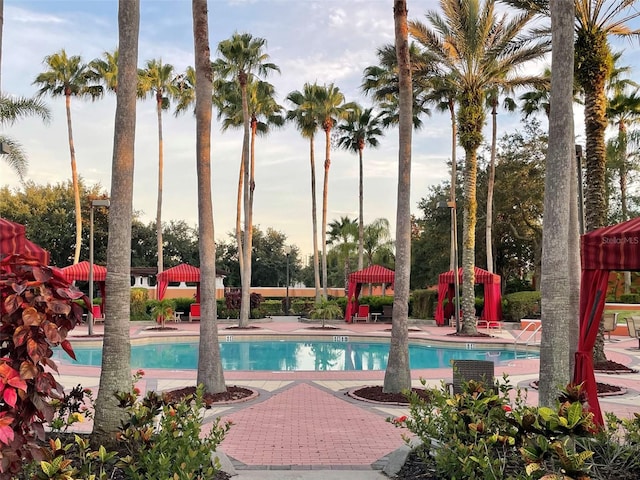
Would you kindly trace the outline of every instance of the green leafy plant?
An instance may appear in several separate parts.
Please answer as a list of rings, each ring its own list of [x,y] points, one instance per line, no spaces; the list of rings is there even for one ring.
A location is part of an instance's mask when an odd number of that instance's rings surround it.
[[[390,420],[398,426],[403,426],[423,440],[423,447],[419,453],[423,461],[431,463],[439,478],[456,479],[538,479],[550,475],[564,478],[587,479],[593,453],[589,448],[577,447],[579,439],[592,438],[595,431],[591,413],[587,412],[582,402],[584,396],[580,387],[570,386],[562,392],[556,409],[527,407],[522,391],[516,390],[515,395],[506,375],[497,383],[497,389],[472,381],[466,383],[461,394],[450,393],[448,384],[430,391],[428,402],[414,393],[408,393],[410,400],[410,416]]]
[[[129,418],[122,424],[117,438],[129,453],[118,464],[128,479],[138,480],[154,478],[189,479],[210,479],[220,468],[219,462],[212,463],[211,454],[224,438],[231,425],[229,421],[222,424],[217,419],[209,433],[203,436],[201,434],[204,406],[202,384],[196,390],[196,394],[188,397],[179,402],[168,401],[167,398],[155,392],[148,392],[144,398],[138,399],[139,392],[135,388],[130,392],[124,392],[116,394],[121,406],[126,409]]]
[[[326,320],[331,320],[341,318],[343,317],[343,313],[341,308],[336,303],[325,300],[322,300],[319,304],[315,306],[311,312],[311,319],[322,319],[322,328],[326,328],[325,327]]]
[[[0,261],[0,391],[3,400],[0,404],[0,474],[7,476],[22,470],[24,463],[34,459],[43,460],[43,451],[35,440],[44,440],[44,423],[53,421],[55,408],[51,404],[51,399],[62,399],[65,391],[50,371],[45,371],[45,366],[57,373],[57,366],[51,359],[53,352],[52,347],[59,345],[74,359],[72,346],[66,338],[69,331],[82,321],[83,306],[73,300],[82,298],[86,307],[90,304],[89,299],[76,289],[58,272],[33,260],[17,255],[10,255]]]
[[[175,310],[175,302],[171,299],[163,299],[154,301],[151,308],[151,314],[158,324],[160,324],[161,328],[165,329],[165,323],[167,318],[173,317]]]
[[[93,416],[93,398],[91,390],[78,385],[69,391],[69,393],[64,393],[62,399],[53,399],[50,404],[55,410],[53,419],[49,424],[52,432],[66,432],[74,424],[85,421]]]

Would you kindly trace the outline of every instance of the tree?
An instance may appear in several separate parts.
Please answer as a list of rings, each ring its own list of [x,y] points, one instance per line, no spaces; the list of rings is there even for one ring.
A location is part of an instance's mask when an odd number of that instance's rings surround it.
[[[251,177],[250,152],[250,140],[251,122],[247,89],[248,83],[259,75],[265,76],[272,71],[280,71],[275,64],[268,62],[269,57],[264,51],[266,40],[261,38],[255,38],[249,33],[234,33],[231,38],[223,41],[218,45],[218,51],[221,56],[214,63],[214,70],[220,74],[222,78],[232,78],[239,86],[241,94],[242,114],[244,128],[242,158],[244,169],[244,193],[243,197],[244,211],[244,236],[243,243],[242,292],[239,327],[248,327],[250,309],[251,264],[253,213],[253,193],[255,186],[254,181]]]
[[[4,126],[8,125],[12,125],[19,119],[31,116],[39,116],[47,124],[51,117],[48,107],[41,100],[21,97],[15,98],[0,93],[0,125]],[[4,148],[2,153],[3,159],[16,173],[23,183],[28,165],[28,159],[22,146],[18,141],[0,133],[0,142]]]
[[[212,393],[225,392],[226,388],[218,340],[216,290],[216,251],[211,184],[211,126],[212,104],[212,73],[210,59],[207,0],[192,0],[193,27],[196,82],[195,108],[196,116],[196,161],[198,184],[198,214],[201,280],[201,314],[197,384],[203,384],[206,391]]]
[[[120,87],[117,92],[116,101],[111,187],[111,200],[109,218],[109,233],[106,287],[109,292],[110,306],[106,313],[99,391],[96,399],[93,435],[96,444],[113,446],[116,442],[116,433],[126,413],[119,406],[114,393],[131,390],[132,384],[130,358],[130,340],[129,336],[131,237],[136,113],[136,90],[139,28],[140,15],[139,0],[120,0],[118,16],[120,55],[118,61],[118,83]]]
[[[379,65],[370,66],[365,68],[361,88],[364,93],[371,96],[381,110],[380,117],[384,128],[398,125],[399,119],[399,99],[398,95],[399,87],[397,60],[395,45],[385,45],[377,50]],[[412,74],[412,120],[414,129],[418,130],[423,126],[422,115],[431,115],[427,105],[431,100],[427,97],[428,91],[420,81],[432,72],[432,63],[424,57],[419,49],[413,42],[409,46],[409,53],[411,61]]]
[[[98,58],[89,63],[89,67],[94,73],[95,77],[101,81],[106,89],[117,94],[118,66],[118,57],[119,55],[117,47],[112,53],[107,51],[103,52],[102,58]]]
[[[394,242],[391,236],[390,229],[390,225],[388,219],[384,218],[378,218],[365,226],[364,237],[364,250],[367,261],[367,266],[374,264],[381,264],[385,266],[393,268],[393,254]]]
[[[338,139],[338,146],[344,149],[358,154],[359,164],[359,209],[358,232],[358,270],[363,269],[364,235],[364,219],[363,206],[364,202],[363,185],[363,152],[366,145],[374,148],[378,146],[378,139],[375,137],[382,135],[380,116],[372,116],[373,108],[363,110],[359,106],[349,111],[344,121],[338,124],[338,129],[341,135]]]
[[[324,170],[323,189],[321,242],[322,244],[322,276],[323,298],[327,300],[327,260],[326,256],[327,234],[328,183],[331,160],[330,156],[331,146],[331,132],[333,127],[339,120],[344,118],[351,105],[344,105],[344,96],[334,84],[330,84],[317,88],[317,107],[318,121],[325,134],[325,153]]]
[[[396,393],[411,388],[411,375],[408,350],[408,311],[411,257],[411,232],[410,187],[412,122],[412,76],[408,40],[407,7],[405,0],[394,0],[394,22],[399,84],[399,146],[396,233],[396,263],[392,328],[388,361],[384,377],[383,392],[388,393]]]
[[[74,143],[73,139],[71,113],[71,97],[98,99],[103,95],[103,87],[95,83],[95,75],[87,64],[83,63],[80,56],[68,56],[64,49],[56,53],[45,57],[44,62],[48,69],[37,76],[33,84],[40,86],[38,97],[48,94],[53,97],[64,96],[65,98],[68,138],[71,162],[72,180],[75,198],[75,208],[76,240],[74,258],[74,264],[78,264],[82,242],[82,222],[79,187]]]
[[[573,0],[553,0],[551,11],[552,33],[552,64],[549,127],[549,147],[547,155],[545,183],[541,297],[542,337],[540,355],[539,405],[550,407],[556,404],[558,387],[569,383],[572,348],[571,322],[577,319],[575,297],[572,293],[571,276],[578,276],[571,258],[570,244],[572,235],[577,238],[577,219],[575,233],[571,227],[571,202],[576,203],[576,196],[572,197],[571,183],[575,181],[575,156],[572,106],[573,100],[573,70],[574,66],[573,37],[574,5]]]
[[[287,96],[287,100],[294,105],[293,109],[287,111],[286,119],[290,121],[294,121],[297,129],[301,132],[302,136],[309,139],[311,176],[311,190],[313,245],[314,280],[315,292],[315,300],[316,304],[320,302],[320,283],[317,234],[316,179],[314,139],[319,127],[318,106],[318,94],[319,88],[317,84],[304,83],[303,92],[297,91],[292,92]]]
[[[157,272],[161,273],[164,269],[163,241],[162,232],[162,210],[163,188],[164,154],[162,112],[169,108],[171,99],[176,98],[179,93],[173,66],[169,64],[164,64],[162,60],[153,59],[146,61],[146,68],[139,71],[138,86],[138,97],[143,98],[149,96],[155,99],[156,105],[158,132],[158,181],[156,223],[157,247]]]
[[[344,268],[344,282],[345,288],[348,284],[348,276],[350,272],[349,258],[353,251],[356,236],[359,228],[356,220],[344,216],[337,220],[332,221],[329,225],[328,239],[327,243],[335,248],[338,254],[342,259]]]
[[[538,58],[548,50],[548,41],[536,41],[523,37],[523,32],[533,15],[525,13],[512,19],[497,16],[495,9],[495,0],[487,0],[481,4],[479,0],[441,0],[444,17],[433,11],[426,13],[431,27],[416,21],[410,22],[410,33],[434,58],[457,88],[458,116],[458,137],[465,154],[462,258],[463,278],[462,299],[463,321],[461,333],[467,335],[476,333],[474,284],[475,248],[475,232],[477,220],[476,182],[477,178],[477,152],[483,140],[482,131],[486,117],[485,102],[487,92],[494,88],[508,88],[531,82],[532,78],[516,76],[512,73],[525,63]]]
[[[275,90],[272,84],[254,79],[247,83],[247,99],[250,115],[250,129],[251,133],[250,146],[250,185],[255,185],[255,146],[257,134],[266,135],[270,132],[272,126],[283,126],[284,118],[280,112],[284,109],[275,100]],[[222,127],[223,132],[229,128],[242,128],[244,124],[242,106],[242,97],[240,89],[236,82],[225,82],[219,81],[217,87],[217,94],[214,99],[218,110],[218,119],[223,118]],[[237,193],[236,226],[236,235],[239,254],[240,270],[242,273],[244,263],[241,231],[242,197],[244,181],[244,164],[241,160]],[[250,191],[250,202],[253,207],[253,187]]]

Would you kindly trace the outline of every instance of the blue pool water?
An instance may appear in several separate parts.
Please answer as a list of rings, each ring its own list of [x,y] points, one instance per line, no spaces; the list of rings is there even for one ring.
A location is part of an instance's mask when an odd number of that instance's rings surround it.
[[[338,341],[334,342],[320,341],[233,341],[220,343],[223,368],[227,370],[286,371],[365,370],[386,370],[389,345],[384,343],[377,343]],[[463,348],[448,348],[414,344],[409,347],[411,369],[450,368],[450,361],[456,359],[488,359],[498,363],[504,363],[514,359],[517,353],[512,350],[488,350],[477,344],[462,345]],[[198,342],[189,343],[163,343],[143,345],[133,345],[131,349],[131,368],[186,369],[196,369],[198,358]],[[77,362],[72,361],[61,349],[54,352],[54,360],[66,363],[101,366],[101,347],[89,348],[74,345]],[[517,351],[518,358],[538,358],[538,353]]]

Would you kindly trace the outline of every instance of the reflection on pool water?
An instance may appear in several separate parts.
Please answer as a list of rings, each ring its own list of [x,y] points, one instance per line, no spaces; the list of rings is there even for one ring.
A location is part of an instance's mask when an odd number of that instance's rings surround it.
[[[280,371],[370,370],[386,370],[389,347],[387,343],[309,341],[234,341],[220,343],[223,368],[227,370]],[[413,344],[409,346],[410,363],[411,369],[450,368],[450,361],[456,359],[488,359],[498,363],[504,363],[514,359],[517,355],[514,350],[495,350],[485,349],[479,344],[470,344],[463,348],[447,348],[436,346]],[[133,345],[131,349],[131,367],[146,369],[150,368],[167,369],[196,369],[198,358],[198,342],[188,343],[162,343],[142,345]],[[77,362],[72,360],[58,348],[54,354],[54,360],[66,363],[101,366],[101,347],[88,348],[74,345]],[[538,353],[517,351],[518,358],[538,358]]]

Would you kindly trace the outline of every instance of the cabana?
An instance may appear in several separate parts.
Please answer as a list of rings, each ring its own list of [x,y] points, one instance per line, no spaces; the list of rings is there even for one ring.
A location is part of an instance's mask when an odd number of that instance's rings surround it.
[[[364,269],[351,273],[348,277],[348,301],[345,313],[345,320],[350,323],[354,314],[358,311],[358,297],[361,291],[362,284],[373,283],[394,284],[395,272],[380,265],[372,265]]]
[[[501,276],[491,273],[476,266],[474,268],[475,284],[484,284],[484,307],[480,319],[489,322],[496,322],[502,320],[501,297]],[[436,325],[441,326],[445,324],[445,320],[454,315],[455,279],[453,270],[439,274],[438,291],[438,301],[435,314]],[[462,285],[463,269],[459,267],[458,272],[460,286]],[[447,304],[443,305],[446,298]]]
[[[634,219],[615,225],[598,229],[581,236],[581,261],[580,308],[580,324],[578,345],[575,357],[575,367],[573,380],[575,384],[584,383],[589,410],[593,413],[595,424],[604,425],[597,394],[597,385],[594,372],[592,353],[604,309],[610,271],[640,271],[640,217]]]
[[[60,270],[63,276],[70,282],[78,280],[81,281],[89,281],[89,270],[90,264],[87,260],[76,264],[65,267]],[[93,263],[93,279],[95,283],[97,283],[100,291],[101,299],[101,314],[103,314],[105,310],[105,299],[106,297],[105,292],[107,269],[103,266]]]
[[[43,265],[48,265],[50,259],[49,252],[32,242],[26,238],[26,230],[24,226],[15,222],[0,218],[0,257],[13,254],[19,254],[36,259]]]
[[[196,290],[196,303],[200,304],[200,271],[197,267],[187,264],[180,264],[178,265],[167,269],[157,275],[157,299],[162,300],[167,290],[169,282],[193,282],[197,283]]]

